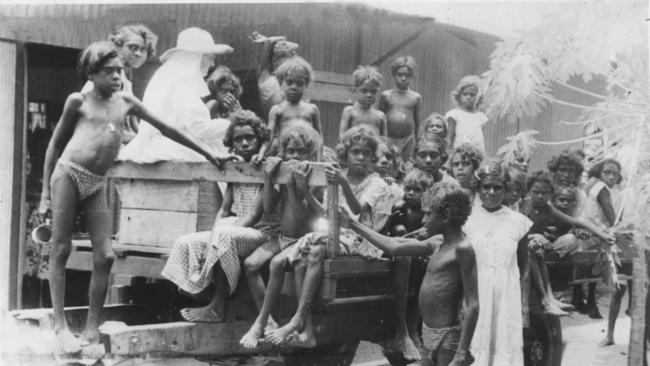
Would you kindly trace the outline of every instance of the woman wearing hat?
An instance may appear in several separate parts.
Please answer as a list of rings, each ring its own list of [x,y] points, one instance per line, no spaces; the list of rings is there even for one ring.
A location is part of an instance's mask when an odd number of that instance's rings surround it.
[[[224,119],[210,120],[210,113],[200,97],[210,94],[203,78],[213,64],[216,55],[231,53],[234,49],[224,44],[215,44],[211,35],[205,30],[193,27],[184,30],[179,33],[176,47],[166,51],[159,57],[163,64],[154,74],[144,93],[143,102],[154,114],[162,116],[176,127],[191,133],[213,148],[224,153],[228,152],[222,142],[226,130],[230,122]],[[119,160],[129,160],[141,163],[150,163],[163,160],[186,161],[204,161],[203,157],[191,150],[165,137],[157,129],[143,121],[135,138],[120,151]]]

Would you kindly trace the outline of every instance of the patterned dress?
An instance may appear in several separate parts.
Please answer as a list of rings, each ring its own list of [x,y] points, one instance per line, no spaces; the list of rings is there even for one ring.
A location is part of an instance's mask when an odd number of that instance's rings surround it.
[[[517,249],[519,240],[526,235],[532,224],[527,217],[506,207],[490,213],[481,206],[475,206],[463,229],[476,252],[480,311],[476,328],[471,347],[471,352],[477,358],[473,365],[482,366],[492,365],[499,366],[522,366],[523,362],[522,305],[519,268],[517,262]]]
[[[232,226],[234,222],[254,211],[257,197],[261,192],[263,185],[257,184],[233,184],[233,204],[231,210],[237,216],[219,220],[220,225],[212,231],[199,232],[185,235],[176,240],[169,258],[161,274],[166,278],[173,282],[181,289],[192,294],[197,294],[208,286],[212,280],[213,267],[218,262],[226,276],[231,294],[236,289],[241,271],[240,259],[249,255],[260,245],[270,240],[279,232],[279,214],[277,209],[271,214],[264,213],[258,222],[252,227]]]

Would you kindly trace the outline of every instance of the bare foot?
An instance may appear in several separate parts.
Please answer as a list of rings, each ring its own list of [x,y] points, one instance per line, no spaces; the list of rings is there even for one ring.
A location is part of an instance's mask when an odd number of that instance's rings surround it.
[[[613,337],[606,336],[599,344],[599,346],[603,347],[613,345],[615,344],[613,338]]]
[[[569,314],[561,309],[553,303],[550,303],[544,306],[544,312],[552,315],[559,316],[568,316]]]
[[[284,342],[289,335],[298,330],[299,326],[293,322],[292,320],[284,326],[274,330],[270,331],[266,334],[266,338],[273,344],[278,345]]]
[[[69,354],[76,353],[80,352],[82,347],[88,345],[87,342],[74,336],[70,331],[70,330],[66,328],[56,333],[56,341],[58,350],[63,354]]]
[[[286,346],[290,347],[305,348],[314,348],[316,345],[316,341],[312,333],[303,332],[301,333],[294,332],[286,338]]]
[[[270,316],[264,329],[264,333],[266,334],[267,333],[275,330],[279,328],[279,326]]]
[[[593,305],[590,307],[588,307],[588,311],[587,313],[590,319],[603,319],[602,315],[601,315],[597,306]]]
[[[185,308],[180,311],[182,317],[186,320],[192,322],[200,322],[215,323],[219,323],[224,321],[224,315],[215,313],[213,309],[212,305],[209,305],[205,307],[195,308]]]
[[[420,353],[412,338],[408,335],[400,336],[398,336],[387,344],[385,352],[388,353],[392,353],[401,354],[403,358],[411,363],[412,362],[419,361],[421,358]]]
[[[86,328],[81,335],[80,338],[83,342],[84,340],[87,345],[95,345],[100,343],[100,334],[98,329],[92,329]]]
[[[239,343],[245,348],[252,349],[258,347],[259,343],[264,340],[263,336],[264,334],[261,325],[255,322],[251,327],[247,333],[240,339]]]
[[[562,310],[567,311],[571,311],[575,310],[575,307],[571,304],[565,303],[553,298],[552,300],[554,304]]]
[[[106,353],[105,348],[103,344],[94,344],[83,347],[81,351],[81,357],[87,359],[93,359],[98,360],[103,358]]]

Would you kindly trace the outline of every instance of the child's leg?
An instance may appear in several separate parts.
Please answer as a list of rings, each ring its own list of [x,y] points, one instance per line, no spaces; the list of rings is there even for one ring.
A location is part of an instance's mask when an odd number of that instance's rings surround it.
[[[608,317],[608,324],[607,333],[605,339],[599,344],[602,346],[614,345],[614,333],[615,325],[620,309],[622,297],[623,297],[626,291],[626,286],[621,284],[619,287],[616,287],[611,299],[609,312]]]
[[[259,247],[249,256],[244,261],[244,265],[246,276],[253,299],[258,309],[261,310],[265,295],[265,287],[260,272],[264,265],[270,261],[274,256],[280,252],[280,248],[276,238],[275,238],[270,241],[265,243]]]
[[[534,252],[529,250],[529,258],[531,281],[534,287],[538,293],[545,312],[559,316],[569,315],[560,309],[549,297],[546,285],[544,282],[540,267],[544,264],[540,262],[540,257]]]
[[[312,302],[319,286],[322,275],[323,262],[326,257],[326,245],[313,245],[310,250],[305,277],[299,299],[297,311],[288,324],[274,331],[269,333],[268,337],[270,341],[276,344],[282,343],[290,334],[296,331],[303,330],[300,338],[304,340],[303,347],[313,347],[316,345],[311,325],[311,321],[306,322],[306,317],[310,315]]]
[[[111,224],[105,191],[101,189],[86,199],[82,204],[84,211],[84,216],[85,224],[90,236],[93,252],[93,270],[91,275],[89,293],[89,309],[86,326],[83,336],[89,343],[99,343],[99,328],[100,315],[105,299],[108,287],[111,268],[115,257],[112,248],[110,238],[110,230]]]
[[[66,277],[65,266],[71,251],[71,235],[76,214],[78,197],[77,190],[71,178],[66,174],[62,174],[56,179],[52,181],[51,191],[52,199],[52,216],[53,220],[52,247],[50,258],[50,276],[49,283],[54,316],[54,330],[57,335],[57,341],[62,352],[71,353],[79,351],[83,343],[72,335],[65,320],[64,309],[65,285]]]
[[[546,265],[544,260],[544,256],[540,253],[538,257],[539,268],[542,280],[545,286],[545,289],[548,300],[552,302],[563,311],[570,311],[574,310],[574,306],[570,304],[566,304],[555,298],[551,284],[548,269]]]
[[[593,319],[602,319],[602,316],[599,311],[595,297],[597,284],[596,282],[592,282],[594,283],[589,283],[588,287],[588,291],[587,308],[588,316]]]
[[[277,255],[271,259],[269,270],[269,279],[263,299],[260,312],[248,332],[241,338],[240,343],[247,348],[253,348],[257,347],[260,338],[262,338],[266,332],[270,332],[271,329],[266,328],[269,323],[273,321],[273,326],[277,327],[270,314],[278,300],[282,286],[287,265],[288,265],[288,257],[291,247],[288,247]]]
[[[396,257],[394,260],[394,266],[392,274],[392,284],[395,300],[394,314],[396,323],[396,333],[395,338],[394,351],[398,351],[402,353],[404,358],[410,361],[420,360],[420,355],[418,349],[413,340],[411,339],[409,330],[407,326],[407,320],[406,316],[407,312],[409,275],[411,262],[411,257]]]
[[[209,322],[218,323],[224,321],[225,315],[225,298],[228,293],[228,281],[224,271],[219,263],[216,263],[213,270],[214,278],[214,294],[210,303],[204,307],[192,308],[185,308],[180,311],[181,315],[185,320],[195,322]]]

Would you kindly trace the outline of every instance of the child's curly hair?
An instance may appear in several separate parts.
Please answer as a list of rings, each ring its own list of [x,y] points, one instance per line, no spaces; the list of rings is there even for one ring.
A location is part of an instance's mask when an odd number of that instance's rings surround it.
[[[420,187],[424,192],[428,189],[433,185],[433,181],[432,177],[428,174],[424,172],[419,169],[413,169],[404,176],[403,181],[403,186],[405,187],[409,185],[416,185]]]
[[[299,56],[295,56],[289,58],[285,61],[276,69],[274,73],[278,80],[280,84],[284,81],[283,80],[289,77],[296,78],[301,78],[305,79],[307,86],[313,79],[313,70],[311,65],[306,60]]]
[[[309,160],[314,161],[316,160],[322,141],[320,134],[312,127],[310,123],[302,119],[296,119],[298,118],[289,121],[290,128],[285,128],[281,135],[279,137],[279,156],[284,158],[286,149],[291,140],[299,141],[306,148],[310,151],[310,156]]]
[[[554,189],[552,176],[548,173],[543,171],[536,171],[529,176],[526,180],[526,190],[529,192],[535,183],[542,183],[548,185],[551,190],[551,193],[554,193]]]
[[[573,203],[577,202],[578,196],[577,197],[578,190],[577,192],[577,187],[573,186],[561,185],[556,185],[552,187],[553,191],[553,199],[557,198],[560,195],[565,192],[567,192],[571,195]]]
[[[371,66],[358,66],[356,70],[352,74],[354,81],[354,88],[355,90],[363,84],[368,81],[374,83],[379,87],[383,81],[383,76],[379,73],[375,67]]]
[[[486,159],[481,163],[479,167],[475,172],[475,176],[478,181],[479,186],[484,179],[489,176],[494,177],[500,180],[505,186],[510,180],[510,175],[508,171],[502,162],[498,160],[492,159]]]
[[[419,151],[420,145],[422,143],[430,143],[436,145],[439,153],[443,162],[446,162],[448,158],[447,147],[445,140],[444,140],[439,137],[435,135],[429,138],[420,138],[416,143],[414,147],[413,154],[413,158],[415,158]]]
[[[446,182],[442,182],[433,186],[424,193],[423,198],[423,206],[428,208],[442,217],[447,217],[449,224],[455,227],[460,227],[465,224],[471,212],[472,205],[468,195],[460,188],[454,184]]]
[[[474,107],[476,110],[482,101],[481,86],[481,81],[478,75],[469,75],[462,78],[459,82],[455,89],[451,93],[452,97],[452,101],[457,105],[461,104],[460,103],[460,96],[462,93],[463,89],[469,86],[474,86],[478,89],[478,93],[476,99]]]
[[[368,127],[361,125],[349,129],[340,137],[339,142],[335,148],[339,165],[346,166],[348,152],[353,143],[358,142],[365,142],[371,150],[374,163],[376,160],[377,150],[379,142],[378,136],[371,130]]]
[[[268,140],[270,135],[268,130],[264,127],[260,118],[253,112],[249,110],[237,110],[230,114],[229,118],[231,122],[226,132],[222,143],[232,151],[233,145],[233,136],[235,127],[242,126],[249,126],[253,129],[258,141],[258,150],[262,143]]]
[[[142,24],[130,24],[116,27],[114,31],[108,36],[108,40],[114,43],[118,47],[123,47],[128,33],[134,34],[143,38],[147,51],[147,59],[149,59],[155,55],[158,38],[158,36],[146,26]]]
[[[391,74],[394,75],[400,67],[407,67],[412,75],[413,74],[414,74],[415,69],[417,66],[415,61],[413,57],[409,55],[405,55],[407,56],[401,56],[396,58],[393,62],[390,67]]]
[[[440,137],[444,138],[447,136],[448,132],[448,128],[447,121],[441,114],[434,112],[428,117],[423,121],[420,133],[422,137],[426,136],[426,131],[427,127],[435,121],[437,121],[441,122],[444,129],[443,136]]]
[[[207,86],[210,91],[211,95],[215,96],[223,84],[230,82],[234,90],[233,95],[235,98],[239,99],[242,93],[242,89],[240,80],[228,67],[224,66],[219,66],[211,73],[206,81]]]
[[[460,154],[462,159],[470,162],[476,171],[483,159],[484,158],[482,153],[476,146],[469,143],[463,143],[453,150],[451,156],[453,160],[454,155]]]
[[[77,70],[81,77],[85,80],[87,79],[89,75],[96,73],[110,60],[119,57],[115,46],[112,42],[106,41],[92,42],[86,49],[81,52],[77,65]]]
[[[400,152],[396,145],[395,145],[391,139],[385,136],[379,136],[378,146],[384,145],[388,148],[392,155],[393,168],[397,171],[401,171],[402,167],[402,160],[400,157]],[[378,147],[377,151],[377,156],[380,152]],[[378,156],[377,159],[380,157]]]
[[[596,178],[600,180],[603,168],[604,168],[605,164],[613,164],[617,166],[619,170],[618,178],[616,184],[620,184],[622,180],[622,167],[620,163],[616,160],[611,158],[608,158],[590,168],[588,172],[588,178]]]
[[[549,162],[547,163],[547,167],[550,172],[556,173],[560,166],[566,166],[566,165],[575,167],[576,171],[576,176],[578,180],[584,170],[582,162],[582,158],[576,150],[567,149],[562,151],[557,155],[553,156]]]

